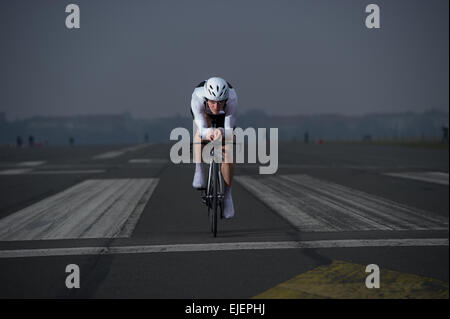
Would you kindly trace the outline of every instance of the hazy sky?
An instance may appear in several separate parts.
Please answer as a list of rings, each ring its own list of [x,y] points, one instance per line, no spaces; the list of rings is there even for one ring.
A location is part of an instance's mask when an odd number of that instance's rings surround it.
[[[378,112],[421,111],[432,108],[449,111],[449,0],[339,0],[290,0],[218,0],[86,1],[34,1],[2,0],[0,6],[0,112],[5,112],[8,119],[22,118],[34,115],[62,115],[130,112],[135,117],[154,117],[189,114],[190,97],[196,84],[211,76],[222,76],[236,87],[241,110],[260,109],[272,114],[297,114],[330,113],[358,114]],[[81,29],[69,31],[65,26],[65,6],[70,3],[79,4],[81,12]],[[381,7],[381,29],[366,29],[365,24],[365,6],[372,2]]]

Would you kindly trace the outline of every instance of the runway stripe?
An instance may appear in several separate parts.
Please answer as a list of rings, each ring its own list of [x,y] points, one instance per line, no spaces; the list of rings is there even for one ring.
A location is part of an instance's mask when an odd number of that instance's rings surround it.
[[[332,163],[328,165],[304,164],[279,164],[278,168],[287,168],[310,169],[334,169],[338,168],[342,169],[365,170],[378,170],[385,169],[383,170],[392,169],[421,169],[423,166],[413,165],[350,165],[342,163]],[[253,169],[258,169],[261,164],[257,163],[253,164],[243,163],[245,164],[239,164],[239,168],[250,169],[255,168]]]
[[[128,152],[135,151],[146,147],[152,145],[150,144],[141,144],[125,148],[120,150],[112,151],[111,151],[94,156],[93,159],[109,159],[118,157]]]
[[[245,176],[235,176],[236,181],[247,189],[301,231],[310,232],[316,232],[385,230],[437,230],[448,229],[448,218],[417,209],[360,191],[333,183],[319,180],[306,175],[276,175],[264,178]]]
[[[103,173],[106,171],[104,170],[97,169],[94,169],[90,170],[41,170],[29,172],[28,174],[33,174],[42,175],[49,174],[53,175],[58,174],[88,174]]]
[[[18,166],[22,166],[31,167],[38,166],[43,164],[47,162],[45,161],[24,161],[26,162],[22,162],[18,163]]]
[[[438,172],[402,172],[400,173],[385,173],[384,175],[403,178],[416,180],[433,183],[444,185],[449,185],[449,175],[448,173]]]
[[[9,169],[0,171],[0,175],[21,175],[25,174],[30,175],[48,175],[69,174],[90,174],[103,173],[106,171],[104,170],[97,169],[87,170],[35,170],[31,168],[25,168],[23,169]]]
[[[109,159],[118,157],[124,154],[124,152],[122,151],[112,151],[104,153],[94,156],[93,159]]]
[[[158,159],[158,158],[154,159],[131,159],[130,158],[129,163],[136,164],[161,164],[168,163],[168,160],[163,158]]]
[[[95,169],[91,170],[35,170],[31,168],[24,168],[22,169],[9,169],[0,171],[0,175],[21,175],[25,174],[30,175],[44,175],[71,174],[88,174],[103,173],[106,171],[104,170]]]
[[[28,173],[33,170],[31,169],[33,168],[20,168],[16,169],[10,169],[2,170],[0,171],[0,175],[19,175]]]
[[[248,242],[226,243],[192,244],[156,245],[126,246],[100,247],[84,247],[62,248],[34,249],[6,250],[0,251],[0,258],[38,257],[55,256],[90,255],[132,254],[162,253],[185,252],[198,252],[221,251],[244,250],[262,250],[285,249],[309,249],[342,248],[373,247],[402,247],[435,246],[448,246],[448,238],[421,238],[419,239],[378,239],[362,240],[358,239],[336,240],[302,241],[270,242]]]
[[[34,204],[0,220],[0,240],[7,241],[53,239],[86,238],[101,238],[124,237],[130,236],[143,209],[158,183],[159,179],[105,179],[101,180],[87,180]],[[130,224],[126,225],[129,219]]]

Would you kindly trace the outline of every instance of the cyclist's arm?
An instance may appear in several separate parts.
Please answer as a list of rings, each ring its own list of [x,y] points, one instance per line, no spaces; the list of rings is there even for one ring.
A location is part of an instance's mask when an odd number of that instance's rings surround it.
[[[228,132],[232,133],[232,131],[236,126],[237,115],[238,101],[236,93],[234,89],[230,89],[230,96],[227,102],[224,125],[225,130],[228,134]]]
[[[209,134],[212,130],[212,129],[207,127],[206,115],[204,111],[203,99],[200,97],[194,92],[192,96],[191,103],[191,109],[193,113],[194,117],[194,121],[196,125],[199,132],[199,134],[202,139],[206,139]]]

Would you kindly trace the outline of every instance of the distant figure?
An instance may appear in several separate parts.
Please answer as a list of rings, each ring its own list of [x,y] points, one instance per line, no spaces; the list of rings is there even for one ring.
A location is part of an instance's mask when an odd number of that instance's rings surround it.
[[[372,138],[370,134],[366,134],[363,138],[363,142],[369,142],[369,144],[372,140]]]
[[[443,126],[442,129],[443,132],[442,143],[449,143],[448,135],[449,131],[449,127],[447,126]]]
[[[149,137],[148,133],[145,133],[145,142],[148,143],[149,141]]]
[[[75,138],[71,137],[69,139],[69,144],[72,148],[74,145],[74,139]]]
[[[35,146],[34,145],[34,138],[31,134],[28,139],[29,145],[31,147]]]
[[[309,136],[308,132],[305,132],[304,137],[304,143],[307,144],[309,143]]]
[[[17,136],[16,140],[17,144],[17,147],[22,147],[23,142],[21,136]]]

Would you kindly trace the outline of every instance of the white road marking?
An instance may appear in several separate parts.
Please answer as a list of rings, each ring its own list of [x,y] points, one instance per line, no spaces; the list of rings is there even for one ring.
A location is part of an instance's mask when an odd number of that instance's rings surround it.
[[[154,164],[167,163],[168,161],[168,160],[163,158],[159,159],[157,158],[155,159],[131,159],[130,158],[129,163],[136,164]]]
[[[403,178],[416,180],[433,183],[445,185],[449,186],[449,175],[448,173],[440,172],[400,172],[398,173],[384,173],[384,175]]]
[[[94,156],[93,159],[109,159],[118,157],[124,154],[126,152],[120,151],[112,151],[104,153]]]
[[[157,185],[160,179],[112,179],[86,180],[63,191],[38,202],[0,220],[0,240],[6,241],[81,238],[101,238],[124,237],[130,236],[143,209]],[[126,225],[129,219],[130,224]]]
[[[23,168],[19,169],[9,169],[0,171],[0,175],[20,175],[25,174],[30,175],[61,174],[86,174],[103,173],[106,171],[104,170],[95,169],[89,170],[35,170],[31,168]]]
[[[0,175],[19,175],[28,173],[33,170],[30,168],[19,168],[17,169],[10,169],[2,170],[0,171]]]
[[[26,162],[22,162],[18,163],[18,166],[22,166],[31,167],[42,165],[47,162],[45,161],[24,161]]]
[[[269,242],[248,242],[226,243],[190,244],[154,245],[126,246],[98,247],[49,248],[37,249],[0,250],[0,258],[38,257],[57,256],[92,255],[133,254],[188,252],[230,251],[233,250],[263,250],[286,249],[313,249],[336,248],[378,247],[417,247],[440,246],[448,246],[448,238],[414,238],[410,239],[357,239],[335,240],[301,241]]]
[[[28,174],[39,174],[37,175],[44,174],[88,174],[99,173],[103,173],[106,171],[104,170],[95,169],[91,170],[41,170],[29,172]]]
[[[441,230],[448,229],[448,218],[443,216],[420,210],[360,191],[333,183],[319,180],[306,175],[276,175],[264,178],[259,178],[247,176],[236,176],[235,180],[286,219],[295,227],[301,231],[310,232],[358,231],[375,230]]]
[[[152,144],[140,144],[134,146],[125,148],[120,150],[112,151],[111,151],[94,156],[93,159],[109,159],[118,157],[128,152],[135,151],[149,146]]]
[[[334,169],[339,168],[343,169],[366,170],[394,169],[419,169],[422,167],[415,165],[371,165],[351,165],[340,163],[332,163],[328,165],[304,164],[279,164],[277,168],[287,168],[310,169]],[[247,164],[239,164],[239,168],[243,168],[250,169],[259,167],[260,163],[251,164],[245,163]]]

